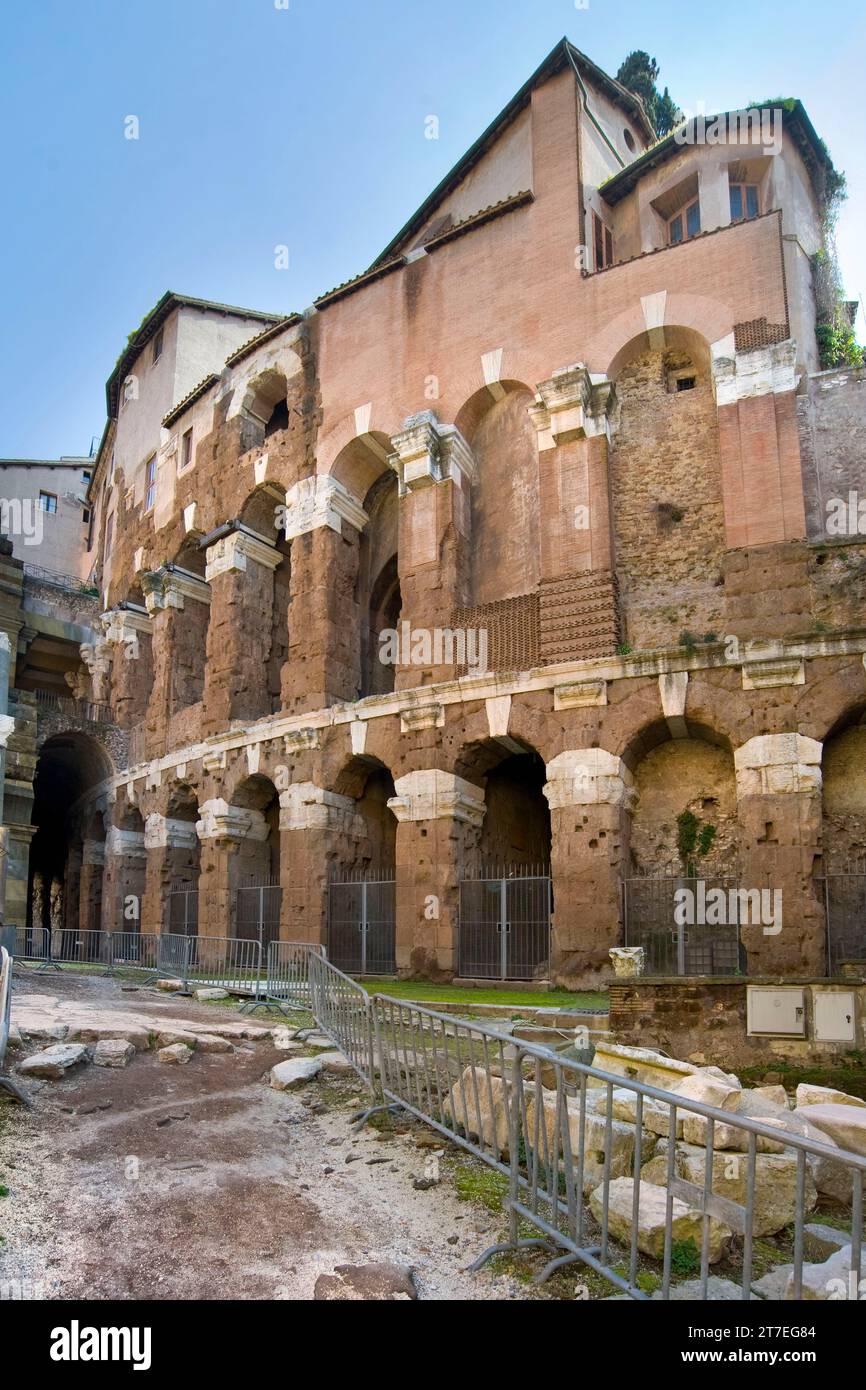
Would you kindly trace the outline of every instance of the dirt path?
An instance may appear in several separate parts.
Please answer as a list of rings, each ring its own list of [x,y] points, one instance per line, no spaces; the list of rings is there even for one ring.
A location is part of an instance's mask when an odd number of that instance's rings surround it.
[[[496,1217],[458,1198],[448,1180],[424,1192],[413,1187],[430,1150],[416,1145],[417,1126],[405,1134],[351,1133],[349,1118],[365,1097],[360,1082],[327,1076],[292,1094],[274,1091],[262,1079],[273,1064],[288,1057],[268,1040],[240,1043],[231,1053],[195,1053],[186,1067],[160,1064],[153,1052],[138,1053],[125,1070],[79,1065],[62,1080],[30,1084],[34,1110],[0,1100],[0,1181],[9,1191],[0,1201],[0,1284],[9,1298],[24,1280],[43,1298],[312,1299],[317,1277],[340,1265],[390,1261],[413,1267],[422,1299],[507,1299],[526,1295],[511,1279],[460,1271],[495,1235]],[[116,980],[73,975],[16,978],[16,994],[44,993],[89,1009],[157,1013],[166,1021],[239,1022],[236,1011],[167,998],[148,988],[126,994]]]

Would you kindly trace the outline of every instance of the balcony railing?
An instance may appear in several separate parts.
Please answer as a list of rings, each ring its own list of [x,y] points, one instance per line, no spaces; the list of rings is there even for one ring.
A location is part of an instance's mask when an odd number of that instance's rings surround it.
[[[99,592],[97,587],[71,575],[55,572],[38,565],[25,562],[23,568],[25,578],[88,597],[98,598]]]
[[[67,718],[102,724],[114,724],[113,710],[109,705],[86,700],[62,696],[46,691],[36,691],[36,701],[39,714],[57,713]]]

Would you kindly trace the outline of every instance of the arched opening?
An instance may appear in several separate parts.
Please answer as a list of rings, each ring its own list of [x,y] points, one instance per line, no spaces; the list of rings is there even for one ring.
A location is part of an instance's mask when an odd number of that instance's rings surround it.
[[[840,723],[824,743],[823,760],[823,853],[828,933],[828,974],[834,976],[866,967],[866,725],[862,711],[858,710]]]
[[[338,794],[353,798],[355,808],[355,835],[341,862],[334,865],[329,890],[328,917],[328,954],[337,967],[355,975],[392,974],[396,968],[396,818],[387,803],[395,794],[393,777],[387,768],[372,759],[353,758],[336,783]]]
[[[275,786],[267,777],[257,774],[244,780],[234,792],[231,804],[248,813],[246,831],[230,861],[229,876],[232,895],[232,919],[235,937],[260,940],[264,952],[271,941],[279,938],[281,913],[279,795]]]
[[[289,426],[288,381],[284,372],[274,367],[266,370],[250,384],[244,397],[243,410],[245,421],[243,444],[245,448],[255,447],[280,432],[287,430]]]
[[[533,979],[547,977],[550,961],[550,924],[554,905],[550,872],[551,838],[551,813],[544,791],[546,772],[544,761],[534,749],[502,745],[491,739],[467,748],[457,769],[458,775],[484,788],[485,815],[476,833],[476,846],[466,855],[460,893],[458,968],[461,978]]]
[[[741,839],[733,752],[724,740],[690,727],[690,737],[672,738],[661,722],[636,739],[626,759],[633,768],[635,800],[630,829],[630,867],[625,883],[625,941],[628,946],[643,946],[647,956],[647,974],[732,974],[747,966],[745,950],[740,941],[738,901],[730,895],[739,889]]]
[[[682,641],[713,641],[724,631],[723,558],[726,548],[717,408],[713,391],[707,344],[690,330],[666,329],[656,335],[642,334],[618,352],[611,371],[619,405],[619,423],[611,443],[610,480],[616,561],[624,636],[634,649],[654,649],[675,646]]]
[[[180,784],[171,791],[166,814],[165,845],[162,874],[165,909],[163,920],[167,931],[182,935],[197,935],[199,915],[198,895],[200,871],[200,843],[196,829],[200,814],[196,793],[189,785]]]
[[[102,745],[86,734],[71,731],[48,738],[40,750],[35,771],[32,822],[35,828],[30,851],[28,883],[28,927],[55,930],[62,927],[71,933],[98,930],[102,928],[102,882],[105,851],[105,828],[102,813],[94,807],[91,793],[113,773],[110,758]]]
[[[382,640],[382,632],[399,630],[402,603],[398,569],[398,489],[396,475],[389,469],[379,477],[366,495],[364,504],[369,520],[361,539],[359,562],[357,598],[361,629],[360,640],[361,697],[383,694],[394,690],[396,673],[392,651]]]

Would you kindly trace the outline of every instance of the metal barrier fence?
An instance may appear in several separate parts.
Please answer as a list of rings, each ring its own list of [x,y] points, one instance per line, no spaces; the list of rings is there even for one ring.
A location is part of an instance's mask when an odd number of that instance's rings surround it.
[[[14,957],[38,969],[60,969],[52,960],[51,951],[51,933],[49,929],[40,927],[19,927],[15,929]]]
[[[363,988],[328,962],[323,956],[312,950],[308,953],[309,991],[313,1014],[319,1026],[340,1048],[363,1080],[374,1090],[376,1069],[373,1042],[370,998]]]
[[[805,1226],[822,1190],[850,1206],[850,1246],[843,1258],[835,1298],[857,1297],[863,1268],[863,1192],[866,1181],[866,1158],[820,1140],[787,1110],[765,1118],[723,1109],[623,1076],[615,1075],[480,1024],[381,995],[370,996],[320,956],[310,953],[307,960],[313,1012],[321,1028],[339,1045],[383,1105],[406,1109],[507,1178],[508,1239],[479,1256],[474,1269],[500,1251],[542,1250],[550,1256],[538,1280],[566,1264],[584,1265],[632,1300],[648,1299],[647,1274],[663,1300],[671,1297],[672,1275],[697,1277],[700,1298],[706,1298],[711,1269],[721,1264],[726,1279],[740,1284],[742,1300],[750,1299],[758,1240],[780,1233],[787,1249],[778,1259],[791,1265],[788,1296],[799,1300],[804,1294]]]
[[[740,925],[744,909],[740,896],[740,880],[736,878],[698,878],[669,875],[626,878],[623,882],[624,945],[632,947],[643,947],[646,953],[646,973],[653,975],[715,975],[747,973],[747,961],[740,940]],[[696,906],[711,893],[722,893],[731,910],[726,913],[728,920],[720,925],[700,922],[700,912],[693,912],[690,924],[677,919],[687,915],[679,906],[678,894],[688,894]]]
[[[272,941],[268,947],[265,977],[260,991],[259,1006],[272,1004],[280,1008],[312,1011],[308,958],[311,954],[324,956],[324,948],[313,944],[282,941]]]
[[[259,997],[262,972],[262,950],[260,941],[239,938],[179,935],[164,932],[158,938],[157,966],[160,973],[175,976],[186,986],[214,986]]]

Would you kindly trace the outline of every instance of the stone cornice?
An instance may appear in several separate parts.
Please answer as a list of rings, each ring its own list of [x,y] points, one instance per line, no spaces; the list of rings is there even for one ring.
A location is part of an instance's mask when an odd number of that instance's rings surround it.
[[[341,535],[344,521],[361,532],[367,524],[368,516],[360,504],[337,479],[326,475],[317,474],[300,480],[290,488],[286,494],[283,529],[287,540],[326,526]]]
[[[813,634],[785,641],[743,642],[738,660],[727,660],[723,645],[689,650],[680,647],[643,654],[600,658],[533,669],[523,674],[467,676],[459,679],[367,698],[350,704],[338,704],[314,711],[274,716],[252,723],[244,729],[234,729],[170,752],[159,759],[124,770],[107,786],[121,786],[142,778],[152,765],[166,771],[207,757],[223,763],[227,753],[279,739],[312,738],[312,732],[405,714],[417,708],[422,696],[424,705],[447,706],[548,690],[589,682],[609,682],[638,677],[653,678],[676,672],[740,671],[748,661],[810,660],[851,655],[866,660],[866,629],[854,629],[838,634]]]
[[[187,599],[210,605],[211,592],[208,584],[202,579],[184,570],[163,567],[155,571],[142,573],[142,584],[145,594],[145,604],[150,615],[163,609],[172,608],[183,610]]]
[[[243,529],[238,529],[222,537],[206,550],[206,581],[210,584],[215,577],[228,572],[246,573],[249,561],[274,571],[284,557],[275,545]]]

